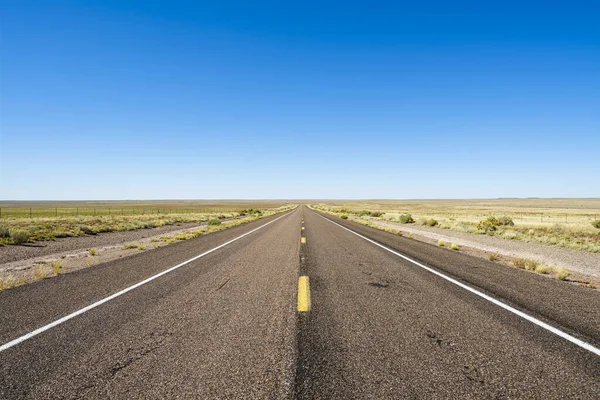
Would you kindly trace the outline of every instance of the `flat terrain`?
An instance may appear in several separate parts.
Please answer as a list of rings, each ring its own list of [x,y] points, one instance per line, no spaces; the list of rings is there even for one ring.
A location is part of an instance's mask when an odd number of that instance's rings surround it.
[[[95,398],[301,398],[379,398],[488,398],[595,399],[600,397],[600,354],[600,311],[600,293],[382,231],[299,207],[292,211],[69,274],[0,292],[0,346],[95,303],[164,271],[168,272],[40,333],[0,351],[0,399]],[[559,330],[554,333],[420,266],[416,262]],[[311,307],[308,312],[297,312],[298,276],[309,276]],[[390,252],[376,244],[398,251],[410,260]],[[583,341],[587,349],[564,338]]]

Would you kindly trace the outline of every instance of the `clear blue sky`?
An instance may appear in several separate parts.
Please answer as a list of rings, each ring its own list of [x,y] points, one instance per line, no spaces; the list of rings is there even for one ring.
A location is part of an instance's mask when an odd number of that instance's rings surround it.
[[[404,2],[244,1],[14,1],[0,4],[1,55],[0,199],[302,198],[600,197],[600,2],[567,1],[408,1]]]

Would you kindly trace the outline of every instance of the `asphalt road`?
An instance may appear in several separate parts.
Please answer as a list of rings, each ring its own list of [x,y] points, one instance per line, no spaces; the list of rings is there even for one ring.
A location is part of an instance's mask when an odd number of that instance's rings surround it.
[[[10,344],[0,351],[0,399],[132,399],[211,398],[228,399],[318,399],[481,398],[600,399],[600,356],[589,350],[600,348],[600,293],[363,226],[300,207],[282,216],[275,216],[55,278],[0,292],[0,346]],[[454,283],[462,284],[556,328],[554,333]],[[94,307],[32,336],[24,336],[90,305]],[[298,297],[298,277],[308,276],[309,288]],[[588,343],[588,350],[558,335],[567,335]],[[367,238],[411,258],[411,262],[371,242]],[[418,266],[416,262],[456,281],[450,281]],[[299,313],[300,302],[311,309]]]

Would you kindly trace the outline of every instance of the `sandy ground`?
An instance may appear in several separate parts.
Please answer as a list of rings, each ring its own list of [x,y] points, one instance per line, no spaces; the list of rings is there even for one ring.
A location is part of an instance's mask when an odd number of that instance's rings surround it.
[[[600,280],[600,254],[587,252],[552,246],[506,239],[498,237],[485,235],[474,235],[469,233],[453,231],[434,227],[422,226],[416,226],[412,224],[405,224],[369,219],[370,222],[379,226],[397,229],[413,235],[413,238],[435,242],[442,240],[448,244],[455,243],[463,247],[463,251],[470,249],[478,250],[481,254],[497,253],[501,255],[513,258],[528,258],[535,259],[547,265],[566,267],[569,271]]]

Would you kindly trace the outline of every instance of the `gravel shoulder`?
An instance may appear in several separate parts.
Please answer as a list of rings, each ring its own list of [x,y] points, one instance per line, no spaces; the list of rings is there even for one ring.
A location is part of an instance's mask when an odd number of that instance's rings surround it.
[[[434,227],[409,225],[405,224],[369,219],[371,223],[384,228],[392,228],[428,239],[436,241],[440,240],[487,252],[494,252],[505,256],[517,258],[532,258],[548,265],[566,267],[569,271],[600,279],[600,254],[586,252],[534,243],[531,243],[485,235],[475,235],[468,233],[453,231]]]
[[[174,232],[188,228],[194,228],[202,225],[196,223],[180,223],[182,224],[167,225],[155,228],[126,231],[101,233],[94,235],[74,237],[59,238],[54,241],[42,241],[24,245],[9,245],[0,247],[0,265],[10,262],[22,260],[37,257],[78,250],[95,248],[112,245],[122,244],[139,240],[152,236]]]
[[[28,245],[0,247],[0,278],[9,276],[28,282],[39,279],[39,277],[49,277],[55,275],[52,267],[52,263],[60,262],[60,273],[70,272],[100,264],[156,248],[165,246],[174,241],[173,237],[206,227],[206,223],[182,223],[155,228],[118,232],[110,232],[89,236],[62,238],[55,241],[38,242]],[[136,247],[124,248],[124,244],[134,243]],[[248,218],[241,218],[230,221],[240,221]],[[170,238],[170,243],[162,239]],[[38,279],[33,275],[38,274]],[[225,224],[229,221],[225,219]]]

